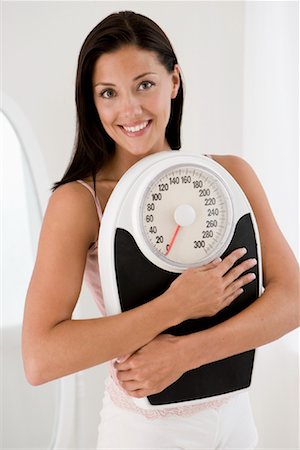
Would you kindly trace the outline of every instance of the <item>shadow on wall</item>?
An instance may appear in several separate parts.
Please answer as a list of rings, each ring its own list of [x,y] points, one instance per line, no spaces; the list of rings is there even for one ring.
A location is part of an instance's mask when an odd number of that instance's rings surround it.
[[[3,402],[2,407],[3,413],[2,449],[37,448],[41,450],[50,448],[54,435],[57,411],[58,393],[58,386],[57,382],[53,382],[46,385],[35,387],[30,386],[27,382],[24,376],[21,353],[21,326],[16,325],[2,328],[2,344],[1,353],[3,356],[4,365],[3,372]]]
[[[254,374],[252,388],[250,392],[250,396],[258,431],[259,438],[258,449],[300,449],[299,434],[299,331],[295,330],[282,338],[257,350]]]

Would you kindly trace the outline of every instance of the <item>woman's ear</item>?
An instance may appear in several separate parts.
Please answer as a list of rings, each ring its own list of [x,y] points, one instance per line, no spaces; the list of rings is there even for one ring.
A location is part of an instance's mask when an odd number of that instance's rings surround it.
[[[172,99],[176,98],[180,85],[180,71],[179,66],[177,63],[174,67],[174,69],[172,75],[172,81],[173,85],[171,93],[171,97]]]

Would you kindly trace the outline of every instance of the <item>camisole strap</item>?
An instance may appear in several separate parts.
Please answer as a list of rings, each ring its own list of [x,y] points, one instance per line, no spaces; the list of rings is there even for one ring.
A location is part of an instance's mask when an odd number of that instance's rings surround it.
[[[85,182],[82,180],[75,180],[79,183],[86,187],[91,193],[95,202],[96,207],[99,219],[101,221],[103,213],[102,214],[102,209],[99,200],[91,186],[90,186]]]

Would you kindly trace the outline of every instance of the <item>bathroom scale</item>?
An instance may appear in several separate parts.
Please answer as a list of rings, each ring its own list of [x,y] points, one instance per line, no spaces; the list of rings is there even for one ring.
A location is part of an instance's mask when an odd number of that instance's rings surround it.
[[[249,271],[256,273],[256,279],[244,287],[244,292],[228,306],[214,316],[188,320],[163,332],[179,336],[210,328],[241,312],[262,294],[262,270],[259,234],[253,211],[242,189],[230,174],[219,164],[206,156],[174,151],[163,151],[146,157],[135,164],[122,176],[112,193],[104,211],[99,236],[99,268],[105,307],[108,315],[114,315],[139,306],[161,295],[185,269],[206,264],[218,257],[224,258],[235,249],[246,246],[248,252],[237,263],[248,258],[257,258],[258,264]],[[231,357],[202,366],[185,373],[174,383],[161,392],[141,399],[133,399],[140,407],[157,409],[204,402],[250,388],[255,354],[254,349]]]

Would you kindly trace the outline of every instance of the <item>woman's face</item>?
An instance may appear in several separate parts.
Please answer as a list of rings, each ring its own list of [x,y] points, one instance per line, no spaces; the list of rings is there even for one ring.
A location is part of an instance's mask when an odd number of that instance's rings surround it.
[[[125,151],[135,156],[142,156],[169,148],[165,136],[165,131],[170,117],[171,99],[176,97],[180,82],[178,66],[170,74],[159,61],[155,53],[150,51],[140,49],[132,45],[127,45],[113,52],[103,54],[96,62],[93,75],[94,101],[101,121],[106,132],[116,142],[116,152]]]

